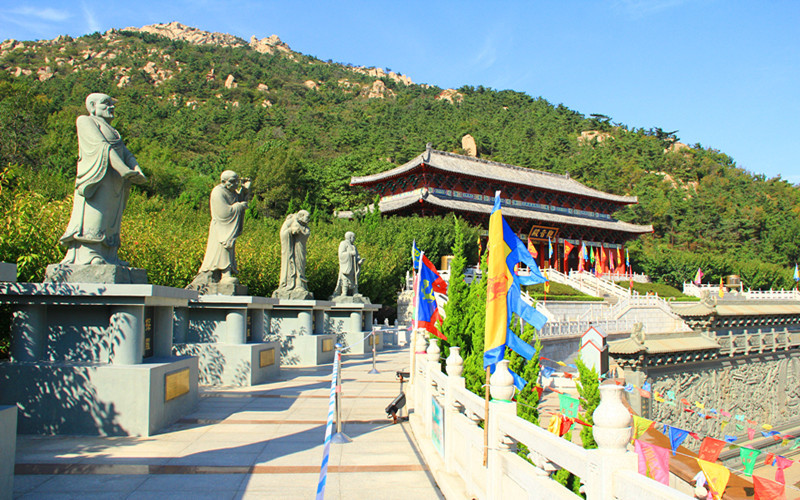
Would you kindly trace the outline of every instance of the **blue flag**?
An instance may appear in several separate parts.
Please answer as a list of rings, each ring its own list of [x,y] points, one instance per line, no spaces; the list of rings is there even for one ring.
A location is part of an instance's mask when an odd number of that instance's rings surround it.
[[[724,438],[725,441],[729,443],[732,443],[738,440],[738,437],[730,435],[725,435]]]
[[[439,311],[434,293],[447,293],[447,284],[427,257],[423,254],[420,258],[420,263],[418,279],[418,290],[416,303],[417,313],[416,317],[417,321],[416,328],[422,328],[442,339],[447,340],[438,328],[438,324],[441,320],[441,315]]]
[[[796,264],[793,277],[796,282],[800,281],[800,273],[798,268],[798,264],[796,262]]]
[[[670,426],[665,425],[665,429],[666,433],[669,438],[673,456],[676,455],[677,449],[689,435],[688,431],[678,428]]]

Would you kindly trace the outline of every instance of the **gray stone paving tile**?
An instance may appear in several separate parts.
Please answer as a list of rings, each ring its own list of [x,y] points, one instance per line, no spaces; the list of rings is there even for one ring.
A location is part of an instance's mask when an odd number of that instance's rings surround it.
[[[157,492],[147,491],[135,491],[124,499],[127,500],[185,500],[189,499],[194,500],[231,500],[237,497],[238,490],[193,491],[189,492],[169,489]]]
[[[190,491],[192,499],[197,494],[216,492],[234,492],[238,491],[247,474],[158,474],[148,476],[144,482],[136,489],[135,493],[154,492],[182,492],[186,495]]]
[[[13,485],[13,491],[14,495],[20,495],[28,492],[40,486],[47,481],[51,480],[54,477],[50,475],[15,475]]]
[[[43,483],[31,491],[31,493],[63,493],[67,494],[78,493],[88,493],[95,492],[116,493],[118,497],[133,491],[148,478],[144,475],[125,475],[103,474],[93,475],[71,474],[53,476],[50,480]]]

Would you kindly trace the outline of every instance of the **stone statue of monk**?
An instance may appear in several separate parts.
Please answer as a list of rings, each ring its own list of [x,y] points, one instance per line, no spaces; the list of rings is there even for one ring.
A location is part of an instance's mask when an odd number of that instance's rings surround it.
[[[361,264],[365,261],[360,256],[355,245],[355,233],[348,231],[338,247],[339,273],[336,288],[331,299],[336,302],[345,302],[370,303],[369,299],[358,293],[358,279],[360,274]]]
[[[72,214],[67,228],[59,242],[68,249],[61,264],[84,265],[106,264],[127,266],[119,260],[117,255],[120,244],[120,230],[122,214],[126,204],[131,183],[144,184],[146,178],[132,153],[127,149],[118,132],[110,123],[114,117],[115,101],[107,95],[100,93],[92,93],[86,99],[86,107],[90,115],[77,117],[77,130],[79,153]]]
[[[288,215],[280,230],[281,252],[281,264],[279,288],[273,293],[273,297],[285,299],[304,300],[313,298],[313,294],[308,291],[307,280],[305,275],[306,261],[306,244],[310,233],[309,222],[309,213],[304,209],[296,213]]]
[[[248,205],[246,200],[251,183],[248,178],[242,182],[236,172],[226,169],[220,176],[221,183],[212,189],[209,202],[212,220],[210,224],[205,255],[198,274],[187,288],[200,290],[202,292],[229,294],[237,293],[236,286],[216,287],[212,285],[238,285],[238,279],[233,276],[237,271],[235,252],[235,242],[242,232],[246,209]]]

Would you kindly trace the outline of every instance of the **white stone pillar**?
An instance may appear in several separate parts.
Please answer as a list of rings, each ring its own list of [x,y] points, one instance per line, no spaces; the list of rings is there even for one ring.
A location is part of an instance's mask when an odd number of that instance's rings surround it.
[[[46,345],[48,337],[47,310],[46,305],[19,305],[13,313],[12,324],[12,331],[11,358],[17,362],[35,362],[43,359],[46,351]]]
[[[172,356],[173,333],[174,324],[173,319],[173,307],[169,306],[156,306],[154,314],[154,338],[153,353],[154,357],[168,357]]]
[[[299,335],[314,335],[313,320],[313,311],[307,310],[302,310],[298,312],[298,323]]]
[[[598,445],[597,450],[589,450],[588,477],[584,479],[587,500],[604,500],[608,498],[613,498],[613,485],[614,473],[618,470],[637,470],[636,453],[625,451],[632,435],[632,418],[629,412],[622,402],[622,395],[623,387],[615,384],[600,384],[601,401],[593,415],[594,424],[593,429],[593,436]]]
[[[176,344],[186,343],[189,326],[189,318],[188,307],[175,307],[173,310],[174,323],[173,338],[173,342]]]
[[[264,310],[259,308],[260,309],[250,309],[247,311],[250,316],[251,340],[253,342],[261,342],[265,341],[265,330],[264,325],[265,317]]]
[[[362,333],[362,313],[359,311],[352,311],[350,314],[350,323],[348,329],[350,333]]]
[[[502,467],[502,454],[510,452],[507,442],[507,437],[500,429],[498,419],[500,415],[516,416],[516,403],[511,401],[515,390],[513,377],[508,368],[509,360],[503,360],[496,364],[495,372],[490,376],[490,393],[491,399],[490,404],[489,421],[484,424],[488,426],[489,433],[488,437],[487,498],[502,498],[502,478],[504,474]]]
[[[447,359],[446,363],[447,379],[447,385],[445,389],[444,406],[444,462],[448,473],[456,473],[455,460],[455,441],[456,437],[454,421],[460,411],[459,406],[456,400],[456,392],[460,389],[465,389],[465,380],[462,375],[463,371],[463,360],[460,355],[460,348],[455,346],[450,348],[450,354]]]
[[[439,359],[441,353],[436,337],[430,337],[428,347],[426,351],[426,362],[424,390],[422,395],[423,399],[421,407],[424,409],[426,436],[431,436],[432,428],[432,418],[433,406],[432,397],[434,392],[433,387],[434,383],[433,378],[433,373],[441,371]]]
[[[142,363],[144,348],[144,306],[138,305],[131,306],[115,306],[111,308],[110,326],[107,331],[107,339],[110,351],[110,363],[115,364],[129,365]]]
[[[246,309],[235,309],[233,310],[229,310],[226,316],[226,343],[235,344],[246,344]]]

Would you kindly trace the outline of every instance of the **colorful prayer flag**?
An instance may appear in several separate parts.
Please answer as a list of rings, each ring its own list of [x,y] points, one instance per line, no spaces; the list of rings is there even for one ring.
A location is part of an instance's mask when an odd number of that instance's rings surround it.
[[[730,470],[723,466],[700,459],[696,459],[701,468],[705,476],[709,490],[714,500],[721,500],[721,499],[730,477]]]
[[[490,217],[489,229],[486,320],[486,330],[483,368],[491,367],[504,358],[506,346],[530,361],[535,354],[533,347],[519,338],[509,327],[514,313],[539,331],[548,320],[544,315],[523,301],[521,295],[521,286],[542,283],[548,281],[541,273],[537,264],[525,246],[502,217],[500,193],[497,190],[494,207]],[[530,276],[517,276],[512,270],[519,261],[530,267]],[[526,382],[515,374],[515,385],[521,390]]]
[[[571,418],[577,418],[579,405],[579,400],[568,394],[564,393],[559,395],[559,404],[561,413]]]
[[[725,289],[723,283],[723,279],[721,276],[720,278],[719,293],[719,297],[722,298],[724,297]]]
[[[639,473],[669,486],[669,454],[668,450],[659,446],[637,440],[635,442],[635,448],[638,458],[638,469]]]
[[[447,291],[447,284],[444,280],[438,273],[435,267],[425,255],[421,251],[418,278],[418,289],[416,304],[416,328],[422,328],[442,339],[446,341],[446,337],[438,330],[438,325],[441,321],[442,316],[437,303],[434,293],[440,293],[445,294]]]
[[[654,421],[641,417],[637,415],[633,415],[633,439],[637,439],[641,436],[650,428],[654,426]]]
[[[800,281],[800,273],[798,268],[798,264],[796,262],[793,279],[797,282]]]
[[[700,459],[710,462],[715,462],[724,448],[726,444],[725,442],[709,437],[705,437],[702,442],[698,455]]]
[[[563,271],[566,273],[568,268],[567,265],[569,253],[573,250],[574,246],[574,245],[565,240],[564,243],[563,267]]]
[[[693,282],[696,286],[701,284],[701,280],[704,274],[701,269],[699,267],[694,278]]]
[[[792,465],[794,461],[787,458],[781,456],[777,456],[774,464],[777,468],[775,476],[775,480],[780,483],[785,484],[785,479],[784,470]]]
[[[774,481],[757,476],[753,476],[754,492],[754,500],[786,500],[785,491],[785,485]]]
[[[688,431],[674,427],[665,425],[666,434],[669,438],[673,456],[676,455],[677,449],[684,440],[688,437],[689,433]]]
[[[535,259],[538,257],[538,253],[535,246],[532,242],[530,238],[530,236],[528,236],[527,241],[527,246],[528,250],[533,258]]]
[[[740,447],[740,457],[744,466],[745,476],[752,477],[755,464],[760,451],[744,447]]]

